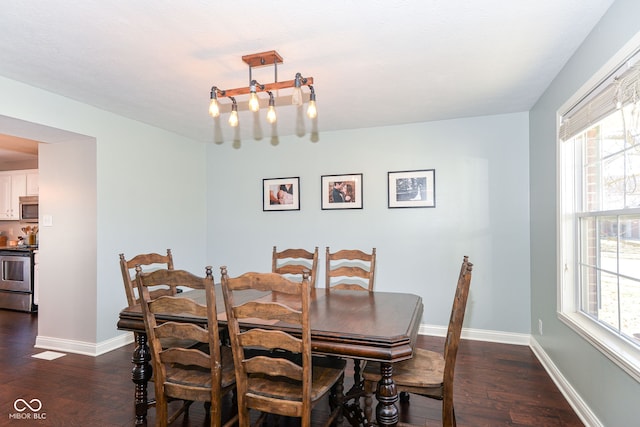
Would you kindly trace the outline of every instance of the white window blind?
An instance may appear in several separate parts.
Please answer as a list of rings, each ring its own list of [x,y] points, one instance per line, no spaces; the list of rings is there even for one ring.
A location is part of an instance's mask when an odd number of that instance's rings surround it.
[[[598,85],[584,98],[570,109],[567,113],[562,116],[559,132],[559,139],[564,141],[593,125],[614,111],[630,103],[640,101],[640,53],[636,52],[632,57],[619,67],[606,79]]]

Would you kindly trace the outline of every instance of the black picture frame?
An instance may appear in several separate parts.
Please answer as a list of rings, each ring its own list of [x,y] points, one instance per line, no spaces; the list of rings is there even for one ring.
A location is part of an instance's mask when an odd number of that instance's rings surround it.
[[[388,172],[388,208],[435,208],[436,204],[435,191],[435,169],[424,169],[422,170],[394,171]]]
[[[277,211],[300,210],[300,177],[286,177],[284,178],[271,178],[263,179],[263,211]]]
[[[356,174],[324,175],[321,176],[321,204],[322,210],[349,209],[363,209],[363,173],[354,173]]]

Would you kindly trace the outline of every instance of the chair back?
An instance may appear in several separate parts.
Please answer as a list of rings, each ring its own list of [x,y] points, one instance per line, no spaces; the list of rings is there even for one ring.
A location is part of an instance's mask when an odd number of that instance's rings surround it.
[[[135,277],[136,274],[135,269],[136,265],[162,267],[170,270],[174,269],[172,254],[169,248],[166,255],[161,255],[157,253],[139,254],[128,260],[126,260],[123,253],[119,254],[121,271],[128,303],[130,307],[138,303],[138,298]],[[175,295],[178,289],[164,286],[151,291],[151,296],[155,298],[162,295]]]
[[[466,308],[471,280],[473,264],[468,261],[468,257],[465,255],[461,268],[457,284],[448,328],[445,340],[444,355],[445,365],[443,383],[443,404],[447,407],[453,407],[453,387],[454,373],[457,355]]]
[[[298,282],[302,281],[303,272],[306,270],[310,271],[310,286],[315,289],[316,282],[318,259],[318,247],[315,247],[314,252],[310,252],[304,249],[286,249],[279,252],[274,245],[272,257],[272,272],[280,274],[290,279]]]
[[[309,274],[305,272],[301,283],[294,282],[274,273],[246,273],[235,278],[229,278],[226,267],[221,267],[222,277],[222,287],[236,371],[237,394],[240,426],[248,425],[248,408],[268,413],[302,418],[302,426],[308,425],[311,416],[312,400],[312,371],[311,340],[309,317],[310,293]],[[239,293],[248,290],[270,291],[271,296],[236,304],[236,295],[241,301]],[[277,330],[256,328],[240,329],[240,322],[255,322],[256,318],[262,324],[286,323],[288,327]],[[291,392],[294,386],[295,393]]]
[[[206,267],[206,277],[199,277],[183,270],[162,269],[143,274],[141,266],[136,266],[136,281],[146,328],[153,366],[157,414],[161,426],[165,425],[168,416],[167,399],[172,398],[193,401],[203,401],[212,402],[212,425],[221,425],[221,413],[219,401],[222,391],[222,368],[214,284],[211,266]],[[206,305],[200,304],[190,298],[174,296],[161,296],[152,300],[148,289],[159,285],[178,286],[194,289],[203,289],[206,296]],[[165,320],[173,314],[184,316],[185,314],[207,319],[207,329],[192,323],[182,323],[171,321],[161,321],[157,316],[166,316]],[[164,349],[161,340],[174,343],[169,347]],[[194,340],[200,343],[200,347],[193,347]],[[208,353],[199,349],[208,347]],[[189,343],[184,346],[179,343]]]
[[[360,250],[340,250],[331,254],[329,247],[326,247],[326,264],[325,277],[327,290],[332,289],[363,290],[372,292],[374,287],[375,268],[376,258],[376,248],[372,248],[372,253],[368,254]]]

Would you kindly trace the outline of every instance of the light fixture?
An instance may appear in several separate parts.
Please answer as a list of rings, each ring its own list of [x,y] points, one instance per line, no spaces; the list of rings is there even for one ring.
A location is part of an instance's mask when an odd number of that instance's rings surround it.
[[[269,97],[269,101],[267,113],[267,121],[271,124],[275,123],[277,121],[277,117],[275,109],[275,100],[272,92],[268,90]]]
[[[212,87],[210,96],[211,98],[209,109],[209,114],[214,118],[215,118],[219,117],[220,113],[220,107],[217,98],[217,93],[218,89],[214,86],[215,87]]]
[[[259,99],[256,92],[256,88],[259,87],[263,90],[264,90],[264,85],[260,85],[256,80],[251,80],[250,85],[250,90],[249,109],[253,112],[258,112],[259,110]]]
[[[317,113],[315,91],[313,87],[313,77],[306,77],[297,72],[293,80],[277,82],[277,65],[283,63],[282,57],[275,51],[269,51],[260,53],[242,56],[242,60],[249,66],[249,86],[232,89],[222,90],[216,86],[212,86],[210,96],[209,114],[215,118],[220,116],[220,105],[219,98],[229,98],[232,102],[231,115],[229,119],[229,124],[234,127],[238,125],[238,106],[234,97],[241,95],[249,95],[248,107],[251,112],[258,112],[260,108],[260,102],[258,93],[264,91],[269,95],[269,107],[267,113],[267,121],[274,124],[277,119],[275,109],[275,99],[273,91],[293,88],[292,98],[292,105],[302,106],[304,102],[303,87],[308,85],[310,92],[310,99],[307,114],[309,118],[317,118]],[[274,83],[261,84],[252,78],[252,67],[274,66]]]
[[[237,108],[238,110],[237,103],[234,97],[228,97],[231,99],[232,103],[232,110],[228,120],[229,125],[232,127],[237,127],[239,123],[238,115]]]
[[[302,90],[301,88],[303,79],[300,72],[295,75],[294,84],[294,88],[292,96],[292,104],[295,105],[300,106],[303,104],[302,95]]]
[[[309,85],[310,93],[310,99],[308,105],[307,112],[307,116],[312,119],[313,119],[317,117],[316,99],[315,91],[313,87],[314,86]]]

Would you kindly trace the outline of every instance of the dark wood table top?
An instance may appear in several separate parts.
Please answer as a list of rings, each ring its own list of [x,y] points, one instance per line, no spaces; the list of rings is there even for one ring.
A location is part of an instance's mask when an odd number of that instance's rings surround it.
[[[333,355],[385,362],[395,362],[410,358],[422,316],[423,306],[421,296],[404,293],[348,291],[335,290],[327,293],[324,288],[313,289],[310,316],[313,353]],[[144,333],[144,324],[139,305],[121,310],[117,329]],[[221,324],[227,324],[221,290],[218,284],[216,289],[218,318]],[[180,294],[204,303],[204,293],[200,291],[193,291]],[[206,319],[186,317],[165,318],[184,322],[206,323]],[[277,295],[256,292],[247,296],[247,299],[272,298],[278,299]],[[260,325],[261,328],[287,329],[287,325],[282,324]],[[247,323],[246,327],[256,326]]]

